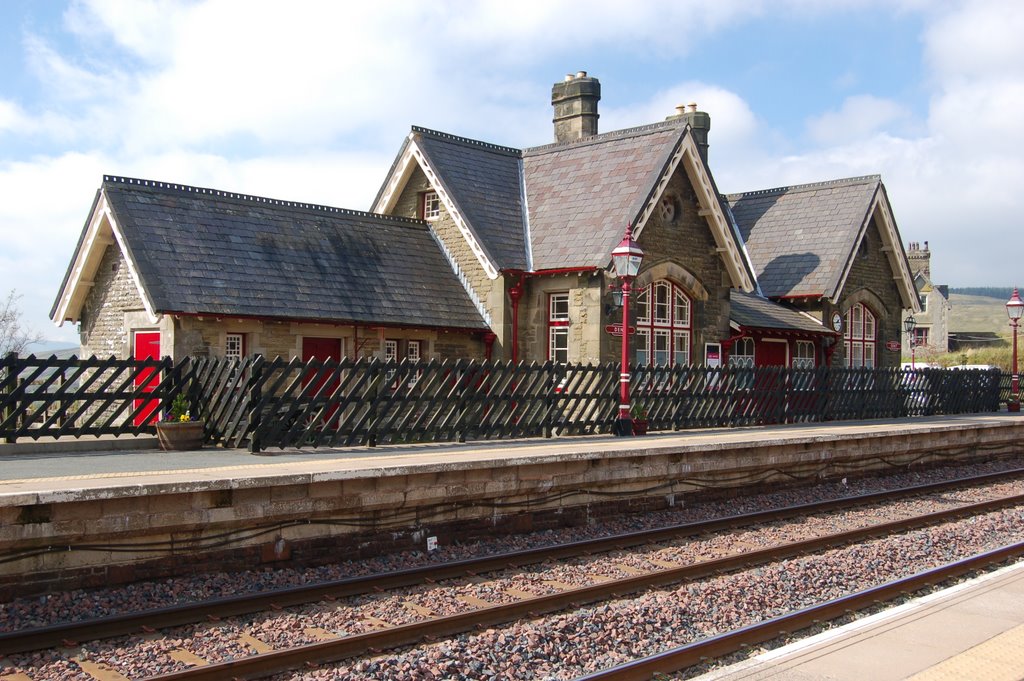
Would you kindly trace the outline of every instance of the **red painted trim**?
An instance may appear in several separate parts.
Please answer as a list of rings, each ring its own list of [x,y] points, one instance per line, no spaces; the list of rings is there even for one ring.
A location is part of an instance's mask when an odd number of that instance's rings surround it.
[[[750,335],[757,334],[761,336],[771,335],[792,337],[793,338],[807,338],[814,339],[838,335],[833,332],[824,329],[820,332],[807,330],[781,329],[769,327],[741,327]]]
[[[581,273],[598,271],[598,268],[592,267],[572,267],[568,268],[560,268],[523,273],[526,276],[530,276],[534,277],[539,276],[545,276],[561,274]]]
[[[518,278],[509,289],[508,293],[512,303],[512,337],[511,341],[512,347],[512,363],[517,365],[518,361],[519,329],[519,303],[524,293],[523,286],[525,276],[523,272],[518,272]]]
[[[492,360],[493,345],[497,337],[493,332],[485,332],[483,335],[483,339],[485,346],[485,360]]]

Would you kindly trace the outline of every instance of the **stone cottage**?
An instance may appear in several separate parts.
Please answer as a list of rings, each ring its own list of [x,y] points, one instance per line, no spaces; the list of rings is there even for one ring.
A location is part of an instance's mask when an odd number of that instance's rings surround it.
[[[949,349],[949,331],[952,307],[949,296],[948,286],[933,283],[930,265],[930,256],[929,241],[924,241],[923,245],[919,242],[912,242],[908,244],[907,254],[919,302],[920,312],[915,314],[914,344],[917,349],[939,353],[946,353]],[[904,319],[910,314],[905,312]]]

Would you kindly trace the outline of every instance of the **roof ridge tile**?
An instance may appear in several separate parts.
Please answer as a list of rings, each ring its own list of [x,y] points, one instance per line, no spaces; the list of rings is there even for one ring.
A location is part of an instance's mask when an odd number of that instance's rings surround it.
[[[806,191],[819,188],[844,186],[873,181],[880,181],[881,177],[878,173],[864,176],[850,177],[797,185],[783,186],[766,189],[732,193],[722,195],[729,200],[758,196],[764,196],[786,192],[801,191]]]
[[[208,195],[215,198],[290,208],[295,208],[318,212],[323,212],[426,227],[425,221],[417,219],[409,218],[303,202],[296,202],[189,185],[121,176],[103,175],[103,184],[116,184],[174,191],[186,194]]]
[[[456,135],[413,125],[411,129],[413,133],[423,134],[445,140],[498,152],[506,153],[518,157],[522,156],[522,150],[516,148],[508,147]]]
[[[661,130],[675,128],[682,129],[688,125],[676,120],[668,120],[609,132],[582,138],[577,140],[550,143],[545,145],[523,148],[524,156],[551,152],[570,147],[584,146],[656,132]]]

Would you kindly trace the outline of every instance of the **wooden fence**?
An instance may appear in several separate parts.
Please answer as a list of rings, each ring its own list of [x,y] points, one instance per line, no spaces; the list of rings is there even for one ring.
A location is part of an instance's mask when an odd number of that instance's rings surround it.
[[[520,364],[458,360],[395,363],[372,360],[316,360],[187,358],[175,365],[169,360],[40,359],[10,355],[0,360],[0,437],[9,442],[26,437],[154,433],[154,422],[180,391],[188,397],[194,417],[205,421],[206,441],[230,447],[248,446],[252,451],[273,447],[374,445],[380,443],[497,439],[613,432],[618,412],[619,365]],[[807,368],[660,367],[637,366],[632,369],[632,403],[652,431],[995,411],[1009,396],[1009,376],[981,371]]]

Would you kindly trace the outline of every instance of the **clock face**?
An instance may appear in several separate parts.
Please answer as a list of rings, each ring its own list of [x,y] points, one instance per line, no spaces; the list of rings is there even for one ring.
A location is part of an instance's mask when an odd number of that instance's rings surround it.
[[[839,332],[842,327],[842,316],[838,312],[834,312],[831,319],[832,327],[834,331]]]

